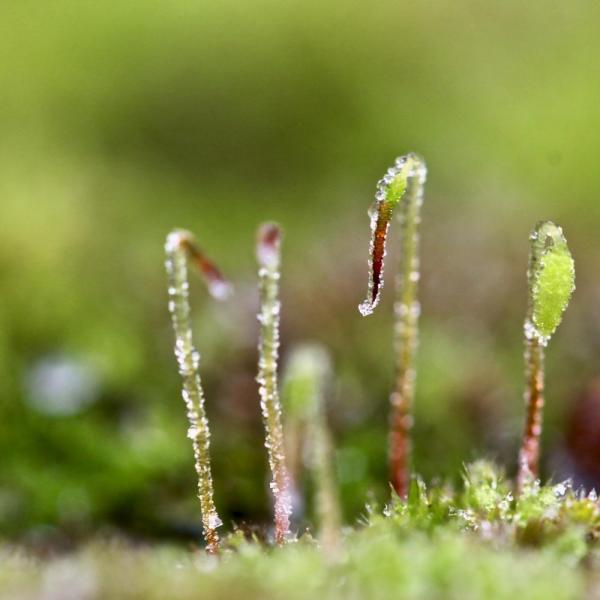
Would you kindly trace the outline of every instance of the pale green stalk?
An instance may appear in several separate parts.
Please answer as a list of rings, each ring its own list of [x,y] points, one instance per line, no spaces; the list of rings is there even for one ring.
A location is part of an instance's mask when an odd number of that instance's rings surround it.
[[[264,224],[258,232],[257,255],[259,266],[259,283],[260,311],[258,317],[260,325],[258,382],[265,433],[265,445],[268,451],[269,464],[273,479],[270,485],[274,498],[275,539],[278,545],[284,544],[290,533],[290,518],[292,510],[290,483],[286,462],[281,407],[278,386],[278,372],[280,305],[279,297],[280,261],[280,228],[273,224]]]
[[[193,344],[190,313],[188,273],[187,264],[188,258],[194,259],[206,277],[211,294],[218,298],[225,297],[229,288],[212,263],[205,258],[196,245],[191,234],[187,231],[177,230],[169,234],[165,245],[168,282],[169,309],[175,334],[175,351],[179,372],[182,378],[182,395],[185,402],[189,424],[188,437],[192,440],[196,469],[198,477],[198,495],[201,506],[204,539],[208,553],[217,553],[219,549],[219,538],[217,529],[222,523],[215,506],[209,449],[210,441],[210,431],[204,405],[204,396],[199,371],[200,356]]]
[[[325,391],[331,376],[331,359],[326,349],[316,344],[306,344],[298,347],[292,352],[286,369],[285,394],[288,418],[286,425],[290,424],[293,430],[304,429],[307,463],[313,482],[315,498],[315,512],[319,526],[319,538],[327,554],[335,554],[340,542],[341,516],[332,460],[333,449],[325,411]]]

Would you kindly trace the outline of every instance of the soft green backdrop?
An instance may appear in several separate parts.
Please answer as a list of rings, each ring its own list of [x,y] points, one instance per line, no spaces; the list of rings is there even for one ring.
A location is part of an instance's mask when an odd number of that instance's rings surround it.
[[[278,1],[3,0],[0,13],[0,532],[12,536],[69,541],[103,529],[121,528],[136,536],[197,536],[199,522],[191,454],[171,346],[163,267],[163,239],[173,226],[191,228],[236,284],[236,299],[219,308],[208,301],[200,283],[193,283],[196,325],[213,433],[213,453],[218,505],[227,520],[262,522],[269,520],[266,466],[254,373],[256,337],[253,242],[256,226],[264,219],[277,219],[286,230],[283,283],[283,356],[298,342],[315,338],[330,347],[337,373],[328,408],[337,448],[335,457],[348,523],[359,517],[369,494],[385,499],[387,397],[391,381],[391,282],[377,314],[362,320],[356,308],[365,294],[369,207],[376,182],[397,155],[413,149],[425,155],[430,171],[423,217],[422,329],[415,429],[416,467],[425,477],[458,478],[461,464],[485,453],[514,469],[522,416],[521,333],[526,301],[527,236],[537,219],[553,219],[563,225],[576,261],[578,290],[549,351],[545,474],[563,476],[576,471],[564,443],[572,408],[599,371],[600,170],[597,165],[600,144],[600,5],[596,0],[542,1]]]

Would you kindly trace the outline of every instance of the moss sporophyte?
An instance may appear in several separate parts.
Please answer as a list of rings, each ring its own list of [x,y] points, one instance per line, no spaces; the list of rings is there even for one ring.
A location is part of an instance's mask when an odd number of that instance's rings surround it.
[[[519,455],[517,482],[517,490],[520,495],[527,483],[531,483],[538,477],[539,469],[540,441],[542,426],[542,413],[544,402],[544,360],[545,348],[561,321],[575,287],[575,275],[574,262],[567,245],[562,229],[550,221],[537,223],[530,236],[530,252],[528,274],[528,307],[524,325],[525,365],[526,386],[524,396],[526,408],[526,416],[521,449]]]
[[[395,211],[398,215],[401,251],[399,268],[396,280],[396,301],[394,306],[395,324],[394,329],[395,383],[391,398],[390,432],[389,445],[390,480],[395,491],[402,499],[407,497],[410,480],[412,409],[416,382],[415,359],[418,342],[418,324],[420,305],[418,300],[419,264],[419,228],[427,170],[423,159],[414,153],[397,159],[378,184],[375,201],[370,210],[371,234],[369,257],[369,279],[367,299],[358,307],[363,316],[370,315],[379,303],[384,281],[383,277],[388,231]]]
[[[289,353],[284,374],[282,397],[286,417],[284,423],[288,463],[290,467],[290,477],[297,504],[302,506],[300,486],[302,478],[300,473],[302,465],[305,465],[309,473],[313,491],[314,514],[318,524],[318,538],[328,556],[335,556],[339,547],[341,528],[341,516],[335,474],[334,456],[331,435],[327,422],[326,405],[326,398],[333,376],[332,359],[326,348],[317,343],[305,343],[295,346]]]
[[[279,546],[291,539],[292,498],[302,436],[311,452],[308,463],[313,479],[322,546],[334,555],[340,539],[340,513],[334,475],[333,450],[327,425],[323,399],[331,363],[327,351],[318,345],[304,345],[292,353],[286,373],[286,394],[289,398],[289,419],[284,422],[278,380],[281,305],[279,297],[281,253],[281,229],[277,224],[267,223],[259,227],[256,248],[258,267],[259,331],[257,380],[274,504],[274,539]],[[423,159],[414,153],[397,159],[378,184],[375,201],[370,211],[371,227],[368,294],[359,309],[363,316],[371,315],[380,301],[389,228],[395,213],[399,220],[400,252],[394,311],[394,347],[395,381],[392,393],[389,444],[390,479],[399,511],[414,511],[416,498],[420,515],[424,486],[417,477],[411,480],[411,429],[416,377],[415,365],[420,309],[418,298],[419,268],[419,226],[427,170]],[[528,273],[528,304],[524,327],[526,384],[525,391],[526,415],[517,478],[518,506],[524,507],[541,493],[538,479],[544,386],[544,350],[561,321],[574,289],[574,263],[561,228],[549,221],[538,223],[532,232]],[[188,435],[193,445],[204,536],[208,553],[218,553],[220,545],[217,528],[222,524],[215,506],[209,450],[210,433],[199,369],[200,357],[192,342],[187,261],[192,261],[204,276],[212,296],[221,300],[229,295],[231,288],[214,263],[205,256],[190,233],[184,230],[175,230],[168,236],[165,247],[168,282],[169,308],[175,333],[175,351],[189,423]],[[465,493],[482,497],[481,485],[473,485],[475,471],[490,485],[497,486],[487,467],[478,468],[469,475]],[[498,514],[506,514],[511,502],[509,491],[497,506]],[[455,513],[471,519],[471,509],[461,509]],[[293,467],[290,475],[286,452],[290,447]],[[487,488],[485,495],[496,499],[496,492]],[[284,426],[288,428],[289,439],[286,446]]]
[[[174,230],[167,238],[165,246],[168,283],[169,309],[175,334],[175,354],[182,381],[182,395],[185,402],[189,424],[188,435],[192,442],[198,479],[198,496],[200,501],[204,536],[208,553],[217,553],[219,549],[219,537],[217,529],[222,523],[215,506],[211,466],[209,450],[210,444],[210,431],[205,409],[205,402],[199,369],[200,355],[193,345],[189,297],[189,287],[187,263],[189,259],[193,260],[205,278],[212,296],[220,300],[227,297],[231,289],[214,263],[207,258],[197,245],[191,233],[184,230]]]
[[[292,510],[290,483],[286,462],[284,438],[278,384],[279,335],[280,310],[281,306],[279,299],[280,257],[281,232],[279,227],[271,222],[261,226],[258,232],[256,252],[259,268],[259,290],[260,308],[258,319],[260,325],[259,348],[259,367],[257,380],[259,384],[260,402],[265,430],[265,440],[272,477],[271,487],[275,502],[275,537],[278,544],[284,544],[290,533],[290,517]]]

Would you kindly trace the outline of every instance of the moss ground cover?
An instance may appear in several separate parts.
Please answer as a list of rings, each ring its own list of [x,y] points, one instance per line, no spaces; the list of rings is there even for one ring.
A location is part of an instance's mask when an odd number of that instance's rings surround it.
[[[512,484],[504,479],[493,464],[481,461],[466,468],[462,488],[455,492],[447,485],[427,487],[419,480],[413,479],[407,503],[398,499],[383,507],[368,506],[362,523],[345,531],[338,555],[328,556],[310,532],[302,532],[284,547],[268,546],[238,531],[224,538],[221,558],[172,546],[154,547],[117,541],[92,543],[76,553],[43,560],[6,546],[1,550],[0,582],[3,598],[23,599],[28,598],[200,598],[204,599],[283,598],[398,598],[575,599],[595,597],[600,569],[600,548],[597,541],[600,528],[600,507],[594,493],[586,495],[566,483],[555,485],[530,485],[516,501],[511,492]]]

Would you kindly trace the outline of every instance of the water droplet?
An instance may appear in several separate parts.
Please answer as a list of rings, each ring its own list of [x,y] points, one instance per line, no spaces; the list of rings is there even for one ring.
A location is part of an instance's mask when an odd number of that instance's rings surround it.
[[[214,280],[209,282],[209,290],[212,296],[216,299],[221,300],[225,300],[231,296],[233,292],[233,286],[229,283],[223,280]]]
[[[364,316],[368,316],[372,314],[374,310],[374,305],[370,302],[366,301],[362,303],[361,303],[358,308],[361,315]]]
[[[557,497],[562,497],[566,494],[567,490],[567,485],[563,482],[554,486],[554,492]]]

